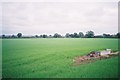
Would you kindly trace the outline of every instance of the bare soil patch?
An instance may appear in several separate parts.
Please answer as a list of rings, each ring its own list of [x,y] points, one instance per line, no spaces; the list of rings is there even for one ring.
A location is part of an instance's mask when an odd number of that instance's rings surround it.
[[[118,56],[120,53],[119,51],[118,51],[113,52],[112,50],[110,54],[100,55],[100,52],[93,51],[84,56],[75,57],[73,60],[73,65],[79,65],[89,63],[95,62],[95,61],[107,59]]]

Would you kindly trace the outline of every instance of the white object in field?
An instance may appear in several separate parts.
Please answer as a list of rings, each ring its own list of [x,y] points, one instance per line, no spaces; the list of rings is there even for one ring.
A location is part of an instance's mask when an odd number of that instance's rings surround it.
[[[106,51],[113,51],[110,49],[106,49]]]
[[[103,55],[111,54],[111,50],[106,49],[105,51],[101,51],[100,53],[101,57]]]

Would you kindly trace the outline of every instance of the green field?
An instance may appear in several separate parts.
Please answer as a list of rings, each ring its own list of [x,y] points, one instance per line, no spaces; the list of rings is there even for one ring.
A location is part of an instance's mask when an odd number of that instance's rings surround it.
[[[92,63],[75,66],[72,65],[74,57],[78,56],[82,56],[86,54],[91,51],[96,50],[102,50],[108,48],[112,49],[113,50],[118,50],[118,39],[103,39],[95,38],[91,39],[89,38],[75,39],[67,38],[69,39],[61,38],[56,38],[58,39],[52,38],[53,39],[47,38],[49,39],[3,39],[2,42],[3,43],[2,46],[3,65],[2,66],[3,72],[2,74],[4,78],[113,78],[118,77],[118,57],[115,57],[103,60],[99,60],[95,62]]]

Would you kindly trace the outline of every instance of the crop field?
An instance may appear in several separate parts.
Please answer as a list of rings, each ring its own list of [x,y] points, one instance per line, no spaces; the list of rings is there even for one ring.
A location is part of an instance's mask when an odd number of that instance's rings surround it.
[[[113,39],[89,38],[55,38],[49,38],[45,39],[39,38],[41,39],[3,39],[2,42],[2,56],[3,60],[2,67],[2,74],[3,78],[113,78],[118,77],[118,57],[115,57],[103,60],[98,60],[98,61],[86,64],[74,66],[73,63],[73,59],[78,56],[82,56],[85,55],[91,51],[98,50],[102,50],[108,48],[112,49],[113,50],[118,50],[118,39]]]

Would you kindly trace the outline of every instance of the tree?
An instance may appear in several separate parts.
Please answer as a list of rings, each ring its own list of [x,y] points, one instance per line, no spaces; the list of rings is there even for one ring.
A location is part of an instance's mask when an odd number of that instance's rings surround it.
[[[118,32],[117,35],[118,38],[120,38],[120,32]]]
[[[7,37],[3,34],[2,37],[3,38]]]
[[[109,34],[103,34],[103,37],[106,38],[110,38],[112,36]]]
[[[47,35],[43,34],[43,38],[47,38]]]
[[[81,32],[79,32],[79,36],[80,38],[84,37],[84,34]]]
[[[94,32],[92,31],[87,31],[85,37],[89,38],[93,38],[94,36]]]
[[[40,35],[40,38],[43,38],[43,35]]]
[[[18,33],[17,35],[19,39],[20,38],[22,37],[22,33]]]
[[[12,34],[11,38],[15,38],[17,36],[13,35]]]
[[[118,36],[114,34],[113,35],[112,33],[111,38],[118,38]]]
[[[37,38],[40,36],[36,35],[34,36]]]
[[[56,38],[61,38],[63,36],[59,35],[61,34],[55,33],[53,37]]]
[[[52,38],[52,35],[47,36],[50,38]]]
[[[72,34],[68,35],[72,38],[74,38],[74,34]]]
[[[76,33],[74,33],[74,38],[79,38],[79,35]]]
[[[70,37],[70,34],[68,33],[66,33],[65,37],[68,38]]]

